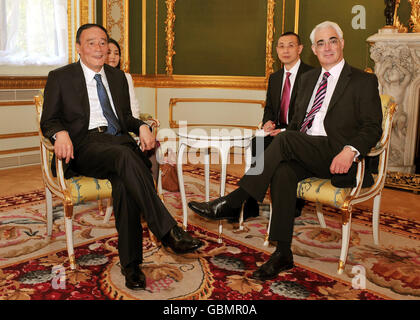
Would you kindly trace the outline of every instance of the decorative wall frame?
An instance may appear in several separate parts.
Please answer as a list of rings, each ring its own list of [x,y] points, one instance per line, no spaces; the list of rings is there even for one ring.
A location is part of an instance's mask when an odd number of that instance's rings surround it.
[[[125,72],[129,72],[130,67],[129,52],[129,0],[103,0],[103,18],[102,25],[106,28],[108,32],[110,37],[114,38],[120,45],[121,49],[121,69],[125,71]]]
[[[78,56],[75,45],[77,29],[82,25],[88,23],[95,23],[96,19],[96,0],[68,0],[67,4],[68,20],[68,36],[69,64],[78,60]]]
[[[173,75],[173,57],[176,53],[174,50],[175,38],[174,25],[176,17],[175,14],[175,8],[176,0],[166,0],[167,16],[165,21],[166,41],[167,50],[166,59],[166,74],[169,76]],[[272,49],[274,30],[274,12],[275,0],[267,0],[267,17],[266,46],[266,58],[265,75],[265,79],[268,79],[269,75],[272,73],[273,69],[274,58],[272,56]]]

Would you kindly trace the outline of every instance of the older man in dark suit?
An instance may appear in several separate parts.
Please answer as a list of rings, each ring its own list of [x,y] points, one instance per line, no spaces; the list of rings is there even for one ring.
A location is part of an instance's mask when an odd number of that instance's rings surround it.
[[[381,137],[382,112],[376,76],[351,67],[343,59],[344,40],[342,31],[336,23],[326,21],[316,26],[311,34],[312,48],[322,67],[307,72],[301,77],[295,105],[295,114],[287,130],[277,135],[261,157],[264,165],[261,175],[245,175],[239,183],[240,187],[225,197],[204,203],[190,202],[189,207],[202,216],[215,220],[229,218],[239,215],[241,205],[250,196],[261,201],[270,185],[272,204],[272,220],[269,239],[277,242],[276,249],[268,261],[253,273],[253,277],[260,280],[266,280],[276,278],[278,273],[293,267],[293,255],[291,251],[293,233],[297,183],[301,180],[311,176],[331,179],[333,184],[339,187],[355,186],[355,159],[365,156]]]
[[[80,56],[80,61],[49,72],[45,89],[41,128],[44,135],[52,139],[56,157],[66,161],[66,177],[79,174],[111,181],[116,227],[118,231],[118,248],[122,272],[125,276],[127,287],[135,290],[144,289],[146,284],[144,275],[139,267],[142,261],[142,242],[141,213],[145,219],[149,228],[164,245],[172,249],[176,253],[184,253],[194,251],[202,245],[201,241],[193,238],[179,227],[159,198],[155,190],[149,162],[142,152],[154,148],[155,139],[146,123],[133,117],[131,112],[129,92],[126,77],[122,71],[104,64],[108,53],[108,33],[101,25],[87,24],[79,28],[76,38],[76,47]],[[138,146],[128,132],[139,134],[142,150]]]
[[[258,157],[256,144],[262,144],[265,150],[276,135],[285,130],[293,117],[295,109],[294,107],[299,80],[302,75],[313,68],[299,59],[303,49],[299,35],[293,32],[285,32],[279,37],[276,48],[277,54],[280,61],[283,65],[281,69],[271,74],[269,78],[266,98],[266,102],[262,121],[264,133],[264,137],[255,137],[252,142],[252,151],[254,158]],[[245,203],[244,208],[244,221],[249,217],[254,217],[259,215],[259,207],[258,203],[254,198],[250,197]],[[304,202],[302,200],[297,206],[297,215],[299,215]],[[257,149],[263,151],[263,147]]]

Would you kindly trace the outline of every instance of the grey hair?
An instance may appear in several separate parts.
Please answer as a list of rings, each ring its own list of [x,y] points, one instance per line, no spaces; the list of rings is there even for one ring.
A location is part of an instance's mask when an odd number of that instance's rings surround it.
[[[316,43],[315,42],[315,33],[320,29],[322,29],[330,27],[334,29],[337,33],[339,37],[339,39],[343,39],[343,32],[337,23],[329,21],[325,21],[315,26],[310,35],[310,39],[312,44]]]

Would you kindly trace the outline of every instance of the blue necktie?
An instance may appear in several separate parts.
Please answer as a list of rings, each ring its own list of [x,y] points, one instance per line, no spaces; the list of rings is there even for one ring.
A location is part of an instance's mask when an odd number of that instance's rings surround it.
[[[108,128],[106,133],[113,135],[117,135],[121,130],[119,122],[114,112],[113,112],[109,98],[101,78],[101,74],[96,74],[94,77],[97,83],[97,90],[100,103],[105,117],[108,122]]]
[[[323,77],[321,82],[316,93],[313,105],[311,109],[306,115],[301,127],[300,131],[305,132],[311,127],[316,114],[320,109],[321,108],[326,94],[327,86],[327,80],[331,73],[327,72],[326,71],[323,75]]]

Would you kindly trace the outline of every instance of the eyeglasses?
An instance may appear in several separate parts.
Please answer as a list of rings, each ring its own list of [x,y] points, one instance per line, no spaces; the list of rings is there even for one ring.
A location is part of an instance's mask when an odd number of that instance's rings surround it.
[[[277,45],[277,48],[280,50],[285,50],[286,48],[289,49],[293,49],[297,47],[298,45],[299,44],[291,43],[287,45]]]
[[[318,49],[325,49],[327,42],[330,47],[336,47],[338,45],[339,41],[339,39],[337,38],[331,38],[326,42],[323,40],[318,41],[315,45]]]

